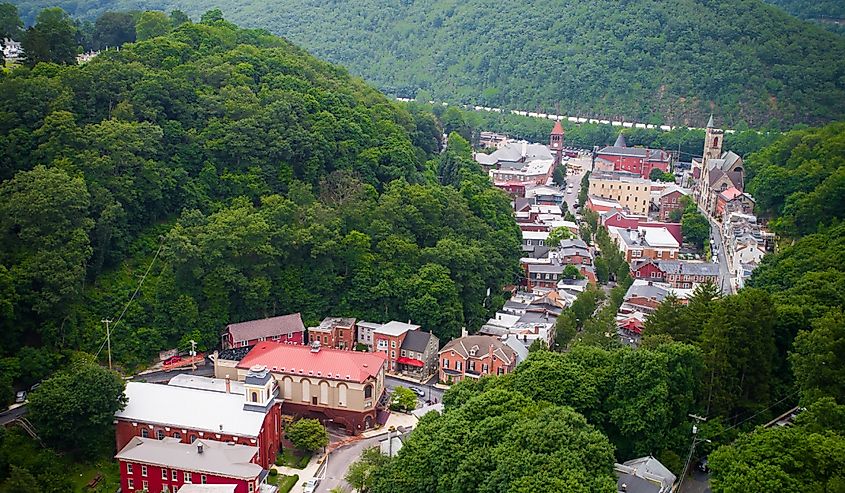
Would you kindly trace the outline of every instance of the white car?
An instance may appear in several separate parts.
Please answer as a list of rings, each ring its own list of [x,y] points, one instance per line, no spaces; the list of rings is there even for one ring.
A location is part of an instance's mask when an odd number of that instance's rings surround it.
[[[306,481],[303,485],[303,493],[314,493],[319,483],[319,479],[317,478],[313,478]]]

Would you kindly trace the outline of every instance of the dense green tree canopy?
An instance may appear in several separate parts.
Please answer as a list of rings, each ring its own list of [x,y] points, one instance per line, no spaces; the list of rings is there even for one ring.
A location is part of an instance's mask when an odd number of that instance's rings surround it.
[[[330,4],[316,0],[285,0],[271,6],[259,0],[240,0],[221,5],[223,15],[248,26],[266,28],[301,44],[317,56],[344,65],[388,93],[411,98],[418,93],[440,100],[534,110],[540,105],[550,112],[559,102],[561,111],[571,115],[638,118],[647,122],[702,126],[711,111],[723,116],[732,128],[744,121],[755,128],[776,121],[827,121],[845,116],[842,57],[845,53],[845,38],[795,18],[758,0],[699,2],[691,0],[669,3],[657,0],[616,1],[612,0],[519,2],[503,3],[492,9],[482,0],[455,2],[419,1],[399,4],[382,0],[338,0]],[[62,5],[75,16],[93,18],[107,10],[179,8],[198,19],[209,4],[195,0],[113,0],[106,2],[20,0],[18,4],[25,19],[31,19],[42,6]]]
[[[328,434],[326,428],[316,419],[303,418],[295,421],[288,425],[285,431],[285,436],[298,449],[312,452],[320,449],[328,444]]]

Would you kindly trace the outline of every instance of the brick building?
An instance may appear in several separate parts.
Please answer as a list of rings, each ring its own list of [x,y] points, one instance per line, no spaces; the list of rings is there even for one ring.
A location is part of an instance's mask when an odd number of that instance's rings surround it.
[[[627,262],[644,258],[667,260],[676,260],[679,252],[680,244],[668,230],[667,228],[641,227],[634,229],[628,229],[613,227],[607,227],[610,238],[614,239],[622,252]]]
[[[121,480],[121,490],[126,493],[145,492],[176,493],[184,484],[215,485],[232,485],[234,493],[273,493],[277,491],[277,487],[266,484],[267,471],[258,462],[259,448],[250,445],[234,444],[199,438],[192,443],[186,443],[176,438],[159,439],[134,437],[115,456],[119,464]]]
[[[499,375],[510,373],[516,367],[517,359],[514,350],[496,337],[484,335],[471,335],[452,340],[439,351],[440,367],[439,377],[441,382],[458,382],[467,377],[472,378],[479,378],[486,375]]]
[[[256,463],[266,468],[271,466],[280,447],[281,404],[277,399],[276,387],[265,372],[245,372],[249,377],[238,390],[226,385],[225,380],[218,380],[216,384],[209,379],[195,378],[203,381],[207,388],[194,388],[182,386],[135,382],[128,382],[125,391],[128,402],[124,410],[116,412],[116,447],[121,451],[134,437],[162,439],[169,438],[188,444],[200,439],[224,442],[232,442],[258,448]]]
[[[683,289],[693,288],[699,284],[708,283],[719,285],[719,264],[711,262],[671,260],[657,260],[647,259],[633,262],[631,266],[631,274],[634,279],[642,279],[659,282],[663,282],[674,288]]]
[[[222,345],[223,349],[251,346],[261,341],[274,341],[297,344],[305,344],[305,328],[299,312],[286,315],[232,324],[228,325],[222,336]]]
[[[319,340],[322,347],[341,349],[353,349],[356,342],[356,318],[327,317],[323,319],[319,326],[308,328],[308,336],[309,344]]]
[[[276,382],[280,396],[284,399],[283,414],[288,415],[316,418],[325,421],[332,420],[336,425],[343,426],[350,434],[358,434],[375,425],[379,402],[384,392],[385,354],[378,352],[372,353],[322,348],[316,343],[311,346],[289,345],[267,341],[258,344],[236,364],[239,379],[248,378],[249,370],[257,365],[266,367]]]
[[[386,371],[391,372],[398,372],[397,360],[400,356],[401,348],[406,335],[410,331],[420,330],[420,326],[414,324],[395,321],[391,321],[373,330],[373,351],[380,352],[387,356],[387,364]]]
[[[683,205],[681,198],[689,194],[687,191],[676,186],[669,186],[660,192],[657,202],[659,211],[658,216],[661,221],[665,222],[669,222],[672,211],[676,210],[683,209]]]
[[[636,174],[648,180],[652,169],[659,169],[663,172],[669,172],[671,160],[671,154],[663,150],[635,147],[628,147],[625,141],[624,135],[620,133],[614,145],[605,147],[596,152],[596,160],[600,159],[613,165],[614,171],[622,171]]]

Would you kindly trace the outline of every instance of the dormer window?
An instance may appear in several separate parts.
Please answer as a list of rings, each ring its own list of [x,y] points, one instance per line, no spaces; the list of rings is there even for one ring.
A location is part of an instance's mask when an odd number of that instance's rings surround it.
[[[478,349],[478,347],[477,346],[473,346],[470,350],[469,352],[470,356],[476,356]]]

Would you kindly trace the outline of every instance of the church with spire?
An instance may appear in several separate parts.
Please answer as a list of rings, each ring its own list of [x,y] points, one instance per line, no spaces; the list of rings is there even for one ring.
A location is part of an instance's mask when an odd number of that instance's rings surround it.
[[[692,160],[692,171],[696,184],[694,188],[694,196],[699,207],[711,216],[717,216],[717,206],[720,194],[736,191],[743,192],[745,171],[743,160],[740,156],[731,151],[723,152],[724,136],[724,130],[715,127],[713,115],[711,115],[706,126],[703,154],[701,158]]]

